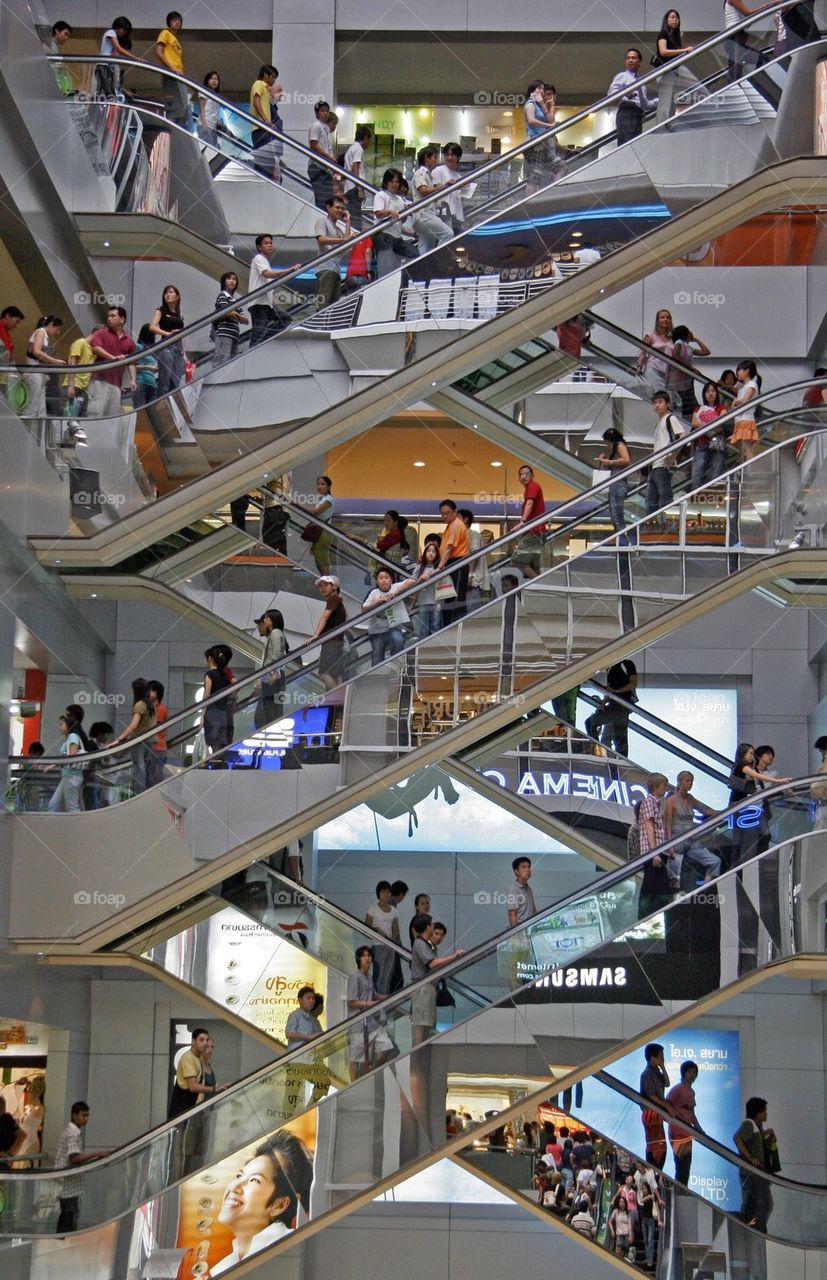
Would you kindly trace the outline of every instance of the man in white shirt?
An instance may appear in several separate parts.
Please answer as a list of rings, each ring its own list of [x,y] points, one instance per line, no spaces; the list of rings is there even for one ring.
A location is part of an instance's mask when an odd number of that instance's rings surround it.
[[[371,142],[372,132],[368,126],[360,125],[355,132],[355,140],[346,151],[344,159],[344,168],[357,179],[364,177],[364,149]],[[362,214],[362,207],[366,192],[356,181],[346,180],[344,184],[344,192],[347,199],[352,227],[359,232],[363,229]]]
[[[274,303],[274,291],[270,291],[259,296],[249,308],[251,327],[250,347],[266,340],[290,324],[290,315]],[[270,260],[273,250],[273,237],[267,232],[256,237],[255,242],[256,254],[251,262],[249,278],[249,291],[252,292],[265,284],[268,279],[276,280],[288,274],[301,264],[297,263],[292,267],[281,270],[271,270]]]
[[[69,1123],[63,1131],[58,1141],[54,1163],[54,1169],[72,1168],[109,1155],[108,1151],[85,1152],[83,1131],[89,1119],[90,1109],[86,1101],[78,1101],[72,1104]],[[59,1185],[60,1213],[56,1229],[58,1236],[78,1229],[79,1203],[83,1187],[83,1177],[79,1175],[61,1179]]]
[[[453,237],[452,228],[440,218],[433,205],[419,213],[414,212],[414,224],[421,251],[425,253],[439,247]],[[417,158],[417,168],[413,176],[413,193],[415,202],[420,201],[443,189],[449,189],[455,179],[443,183],[435,182],[433,174],[439,154],[435,146],[430,145],[421,149]]]
[[[432,171],[431,178],[435,184],[447,186],[446,205],[452,228],[455,234],[462,230],[464,223],[464,215],[463,200],[470,198],[475,188],[474,183],[455,191],[449,186],[460,178],[459,165],[462,155],[462,149],[457,143],[449,143],[442,147],[442,163],[437,165]]]
[[[646,503],[647,515],[651,515],[663,508],[669,506],[673,502],[671,472],[678,449],[652,461],[648,483]],[[677,443],[685,434],[685,427],[671,410],[671,400],[668,392],[660,389],[651,400],[657,416],[654,432],[653,451],[656,454],[673,443]]]
[[[616,117],[617,141],[619,146],[640,135],[642,131],[643,113],[657,106],[657,97],[650,98],[645,87],[637,86],[642,58],[641,51],[633,47],[626,50],[623,70],[614,77],[608,90],[609,96],[627,87],[629,91],[620,102]]]
[[[329,103],[321,100],[314,108],[316,118],[309,131],[308,140],[310,149],[321,158],[335,163],[335,158],[332,153],[331,132],[328,126],[331,111]],[[308,176],[314,191],[314,202],[318,208],[325,210],[327,202],[333,192],[333,184],[332,171],[311,159],[308,163]]]

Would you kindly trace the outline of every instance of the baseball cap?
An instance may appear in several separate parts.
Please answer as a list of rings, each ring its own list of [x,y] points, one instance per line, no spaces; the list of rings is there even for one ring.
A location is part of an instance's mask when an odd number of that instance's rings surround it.
[[[315,580],[316,587],[322,583],[328,583],[340,589],[341,587],[340,579],[335,575],[323,575]]]
[[[260,617],[253,620],[256,626],[260,624],[267,616],[276,626],[277,620],[272,610],[265,610]]]

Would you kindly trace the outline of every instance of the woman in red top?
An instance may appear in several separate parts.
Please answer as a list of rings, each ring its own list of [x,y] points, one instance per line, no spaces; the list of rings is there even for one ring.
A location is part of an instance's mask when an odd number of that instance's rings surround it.
[[[348,258],[344,288],[344,293],[353,293],[369,283],[372,258],[373,240],[369,238],[354,246]]]
[[[400,553],[390,554],[395,547],[401,547],[403,540],[403,534],[399,526],[400,516],[398,511],[391,509],[385,513],[383,520],[384,533],[379,536],[375,543],[375,548],[378,553],[396,562],[399,558]]]
[[[722,474],[725,466],[726,443],[723,431],[713,431],[699,437],[694,441],[693,448],[691,482],[690,486],[692,490],[698,489],[702,484],[712,482]],[[703,403],[692,415],[691,424],[693,429],[703,426],[712,426],[715,422],[726,410],[721,402],[718,384],[711,381],[704,385],[702,396]]]

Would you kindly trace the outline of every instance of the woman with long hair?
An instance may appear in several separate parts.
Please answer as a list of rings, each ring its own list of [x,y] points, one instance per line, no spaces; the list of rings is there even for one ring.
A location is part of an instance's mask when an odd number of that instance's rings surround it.
[[[690,488],[695,491],[705,483],[711,483],[721,475],[725,465],[726,442],[723,430],[711,430],[693,441],[692,466]],[[704,426],[712,427],[718,418],[726,411],[721,401],[719,385],[713,381],[707,381],[702,390],[702,405],[695,410],[691,419],[692,429]]]
[[[198,98],[199,108],[198,136],[201,140],[211,146],[217,147],[217,135],[219,119],[219,104],[208,96],[199,94]],[[211,70],[206,73],[203,80],[203,85],[214,94],[219,94],[221,90],[219,71]]]
[[[610,428],[605,431],[602,438],[609,448],[603,451],[598,459],[598,465],[618,475],[618,479],[611,481],[608,492],[610,517],[616,533],[621,536],[626,527],[624,505],[628,492],[628,481],[619,473],[630,465],[631,459],[623,434],[617,428]],[[624,536],[617,541],[625,546],[629,540]]]
[[[45,374],[45,367],[63,367],[68,362],[56,356],[56,343],[62,331],[63,321],[58,315],[48,315],[40,317],[27,345],[27,365],[32,366],[44,371],[28,373],[28,369],[22,374],[27,393],[25,416],[41,418],[47,414],[47,384],[51,379],[51,375]]]
[[[657,310],[655,326],[652,331],[643,336],[645,346],[641,348],[636,364],[636,371],[654,390],[665,389],[669,379],[670,367],[665,361],[659,358],[659,352],[671,357],[674,347],[672,336],[673,326],[671,312],[666,308]]]
[[[731,405],[732,410],[746,409],[743,415],[736,418],[730,444],[738,447],[744,462],[751,460],[755,455],[758,443],[758,432],[754,409],[745,408],[761,393],[762,380],[754,361],[745,359],[736,366],[736,376],[739,385],[736,396]]]
[[[680,14],[676,9],[670,9],[664,15],[657,39],[657,52],[652,65],[668,67],[672,60],[693,50],[694,46],[684,43]],[[659,124],[672,117],[675,94],[679,91],[684,92],[698,84],[696,77],[685,67],[679,67],[673,72],[662,75],[657,84],[658,103],[655,122]]]
[[[159,341],[165,339],[185,326],[181,311],[181,293],[175,285],[169,284],[163,288],[161,304],[156,308],[149,328]],[[159,371],[159,396],[164,395],[180,386],[184,375],[184,364],[185,356],[182,343],[176,343],[157,352]]]
[[[138,737],[155,727],[157,720],[156,711],[148,695],[147,681],[141,677],[132,681],[133,708],[129,725],[108,745],[115,746],[130,738]],[[153,763],[151,756],[151,748],[149,743],[138,743],[132,749],[132,782],[133,794],[138,794],[147,788],[148,780],[152,775]]]
[[[206,745],[211,754],[228,746],[232,739],[232,718],[229,698],[226,698],[216,705],[203,707],[202,722]],[[227,670],[233,651],[226,645],[218,643],[205,651],[205,657],[207,664],[203,687],[205,702],[221,691],[230,687],[233,681]]]

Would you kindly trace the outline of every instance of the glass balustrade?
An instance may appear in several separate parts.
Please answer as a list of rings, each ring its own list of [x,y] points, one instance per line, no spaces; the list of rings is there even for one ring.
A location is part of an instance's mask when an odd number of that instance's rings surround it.
[[[440,574],[447,598],[430,600],[431,588],[406,579],[400,592],[294,653],[265,675],[246,678],[199,709],[181,713],[168,722],[169,763],[176,769],[194,762],[211,769],[241,763],[260,768],[267,757],[277,768],[302,767],[294,752],[295,735],[336,734],[346,748],[342,778],[348,783],[462,722],[485,705],[516,697],[543,701],[543,691],[569,664],[582,664],[608,644],[663,617],[669,610],[723,583],[737,570],[764,561],[774,551],[778,532],[775,464],[790,441],[803,438],[798,410],[775,409],[773,401],[789,402],[789,391],[765,395],[761,431],[769,441],[757,457],[731,468],[711,484],[687,492],[690,481],[675,473],[675,488],[686,486],[682,495],[664,506],[650,480],[640,483],[641,463],[629,468],[621,527],[616,536],[606,534],[606,483],[586,495],[590,514],[566,518],[575,503],[562,504],[536,532],[519,530],[494,543],[484,556],[508,551],[491,578],[500,594],[488,601],[469,596],[464,566]],[[424,696],[447,680],[456,694],[448,723],[425,722],[422,711]],[[90,767],[117,771],[123,780],[144,747],[138,744],[100,753]],[[38,793],[58,779],[55,760],[38,766]],[[13,762],[32,778],[30,760]],[[469,571],[482,556],[479,552],[467,560]],[[718,420],[727,430],[732,414]],[[712,503],[720,515],[706,515]],[[687,536],[702,529],[702,540]],[[14,803],[26,803],[19,790]],[[134,777],[143,777],[139,760]]]
[[[496,1049],[501,1069],[538,1077],[537,1099],[547,1096],[553,1064],[567,1063],[554,1082],[559,1089],[606,1059],[614,1060],[629,1031],[594,1021],[598,1006],[621,1004],[634,1012],[636,1039],[664,1025],[691,1000],[717,1000],[773,961],[822,948],[823,939],[807,935],[807,919],[793,891],[801,860],[817,853],[822,837],[820,804],[813,805],[808,779],[764,793],[773,811],[773,844],[760,854],[754,841],[740,846],[740,862],[711,885],[653,906],[644,883],[649,857],[604,876],[591,894],[576,894],[446,965],[445,976],[455,1001],[445,1043],[472,1041]],[[210,1186],[215,1165],[230,1157],[243,1163],[266,1135],[293,1120],[314,1148],[319,1182],[308,1205],[313,1220],[346,1203],[351,1195],[403,1172],[442,1148],[445,1138],[445,1079],[438,1070],[439,1020],[432,980],[425,979],[324,1035],[182,1117],[77,1174],[49,1173],[57,1184],[73,1176],[82,1180],[80,1227],[91,1227],[154,1198],[183,1178],[198,1175],[194,1187]],[[43,1174],[11,1173],[4,1177],[5,1206],[0,1226],[5,1235],[54,1233],[54,1224],[37,1216]],[[776,1222],[794,1243],[824,1245],[825,1216],[801,1211],[780,1211]],[[353,1145],[340,1139],[356,1114],[360,1119]],[[659,856],[670,857],[675,844],[661,846]]]

